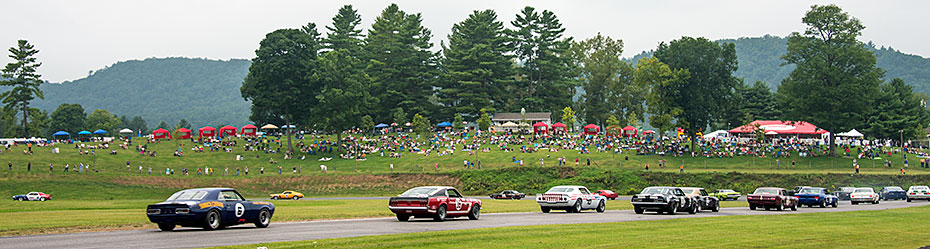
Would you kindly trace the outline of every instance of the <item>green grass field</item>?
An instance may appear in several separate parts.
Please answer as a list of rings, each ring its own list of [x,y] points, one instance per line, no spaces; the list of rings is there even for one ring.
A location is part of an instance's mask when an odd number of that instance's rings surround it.
[[[921,221],[930,219],[930,206],[889,210],[796,214],[716,217],[592,224],[546,225],[430,232],[274,243],[234,246],[219,248],[255,248],[261,246],[278,249],[283,248],[437,248],[453,245],[457,248],[711,248],[915,248],[930,245],[930,237],[925,236],[930,224]]]
[[[144,212],[146,205],[162,201],[155,199],[149,200],[108,200],[94,201],[72,200],[57,200],[42,202],[13,202],[0,207],[0,236],[86,231],[143,228],[155,229],[154,225],[148,222]],[[394,216],[387,208],[387,200],[279,200],[272,202],[277,206],[273,222],[299,221]],[[483,213],[530,212],[540,212],[535,200],[483,200]],[[625,210],[633,208],[628,201],[613,200],[607,203],[608,210]],[[745,207],[747,203],[739,201],[723,202],[722,207]],[[31,222],[21,222],[28,219]]]

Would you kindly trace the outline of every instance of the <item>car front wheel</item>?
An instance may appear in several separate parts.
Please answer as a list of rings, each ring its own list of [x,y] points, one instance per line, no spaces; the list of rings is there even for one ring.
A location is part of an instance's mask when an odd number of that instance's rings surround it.
[[[571,210],[570,211],[574,213],[580,213],[582,210],[581,204],[582,200],[578,199],[580,200],[576,200],[575,204]]]
[[[276,196],[274,196],[270,199],[274,200],[278,200],[280,198]]]
[[[42,197],[38,200],[42,201],[46,201],[46,198],[44,197]]]
[[[219,228],[221,223],[221,216],[218,211],[214,210],[211,210],[205,217],[203,229],[204,227],[204,230],[214,230]]]
[[[674,203],[670,203],[670,205],[667,211],[668,216],[669,215],[673,215],[677,212],[678,206],[678,204],[673,202]]]
[[[634,207],[634,212],[637,214],[643,214],[644,212],[644,210],[642,208],[638,207]]]
[[[264,228],[268,226],[270,223],[270,219],[271,215],[269,210],[262,208],[264,209],[261,209],[258,215],[258,217],[255,223],[256,227],[260,228]]]
[[[550,212],[550,208],[548,207],[541,207],[541,211],[544,213],[548,213]]]
[[[469,213],[468,218],[471,220],[475,220],[479,219],[480,213],[480,206],[476,205],[474,205]]]
[[[176,226],[175,224],[171,223],[158,223],[158,228],[162,231],[172,231]]]
[[[720,203],[718,202],[716,203],[715,203],[712,209],[712,212],[719,212],[720,207]]]
[[[292,200],[298,200],[301,198],[297,196],[296,196],[292,198],[294,199]]]

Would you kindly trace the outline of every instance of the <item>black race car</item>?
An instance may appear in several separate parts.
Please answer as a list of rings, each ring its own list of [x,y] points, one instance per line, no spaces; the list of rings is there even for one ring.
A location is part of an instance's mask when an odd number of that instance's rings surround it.
[[[645,211],[655,211],[660,214],[664,213],[672,215],[678,212],[687,212],[694,215],[698,210],[698,204],[692,197],[688,197],[679,187],[669,187],[657,186],[655,187],[647,187],[639,194],[634,195],[631,200],[634,210],[636,214],[641,214]]]
[[[901,188],[902,187],[892,186],[885,186],[887,187],[883,187],[879,193],[882,200],[889,200],[893,199],[896,200],[900,199],[903,200],[907,198],[907,196],[906,191]]]
[[[518,200],[524,198],[525,198],[526,194],[518,192],[519,191],[513,190],[505,190],[500,193],[493,193],[488,196],[492,199],[514,199]]]
[[[166,201],[148,206],[147,215],[150,221],[157,224],[162,231],[171,231],[178,225],[188,227],[201,227],[207,230],[214,230],[222,227],[250,223],[254,223],[256,227],[263,228],[268,226],[275,210],[274,205],[269,202],[261,201],[246,201],[236,190],[229,188],[200,188],[179,191],[170,196]]]

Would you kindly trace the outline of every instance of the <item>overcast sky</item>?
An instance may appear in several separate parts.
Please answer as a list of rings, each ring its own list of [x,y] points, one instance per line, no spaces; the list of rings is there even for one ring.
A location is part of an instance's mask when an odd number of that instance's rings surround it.
[[[309,22],[315,22],[323,33],[340,6],[352,3],[362,16],[362,26],[367,29],[373,20],[391,1],[247,1],[231,0],[211,1],[173,0],[151,1],[6,1],[2,5],[5,10],[0,18],[0,48],[15,46],[17,39],[27,39],[41,51],[37,57],[43,64],[39,71],[47,81],[58,82],[86,77],[89,70],[96,70],[120,61],[153,57],[195,57],[215,59],[250,58],[265,34],[279,28],[297,28]],[[453,24],[463,20],[475,9],[494,9],[507,26],[521,8],[528,5],[553,11],[563,22],[567,35],[580,39],[590,37],[599,32],[625,41],[625,58],[653,48],[661,41],[667,41],[686,36],[701,36],[713,39],[762,36],[766,34],[785,36],[791,32],[802,30],[801,18],[813,3],[830,3],[815,1],[574,1],[567,0],[543,1],[470,0],[456,1],[419,0],[415,1],[394,1],[405,11],[422,13],[425,27],[432,29],[434,46],[438,47],[440,40],[445,40]],[[837,4],[865,24],[862,40],[874,42],[880,46],[890,46],[907,53],[930,57],[930,18],[926,17],[930,1],[842,1]],[[11,60],[4,55],[0,62],[6,64]]]

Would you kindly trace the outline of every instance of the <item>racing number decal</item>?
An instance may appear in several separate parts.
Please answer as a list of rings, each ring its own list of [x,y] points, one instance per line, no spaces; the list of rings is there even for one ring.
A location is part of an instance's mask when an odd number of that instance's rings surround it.
[[[243,213],[244,215],[245,210],[244,206],[240,203],[236,203],[235,208],[235,213],[236,217],[242,217]]]
[[[454,202],[456,208],[454,209],[457,210],[462,210],[461,208],[462,204],[461,200],[457,198],[456,198]]]

